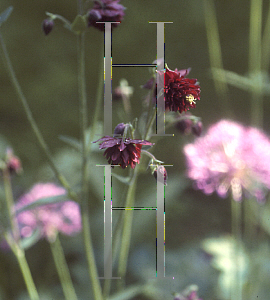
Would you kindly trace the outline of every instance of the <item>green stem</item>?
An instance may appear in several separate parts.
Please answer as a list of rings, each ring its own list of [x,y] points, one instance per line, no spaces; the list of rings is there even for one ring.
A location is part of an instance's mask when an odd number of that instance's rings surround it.
[[[87,158],[87,141],[86,137],[87,123],[87,98],[86,94],[85,71],[85,38],[83,33],[78,36],[78,64],[79,72],[78,70],[79,90],[80,106],[81,124],[82,146],[82,200],[81,204],[82,208],[82,213],[83,235],[89,274],[92,283],[92,287],[95,299],[99,300],[103,299],[102,294],[100,283],[98,279],[98,274],[95,259],[93,246],[90,228],[89,217],[88,196],[89,186],[88,188],[87,167],[88,163]]]
[[[70,198],[76,201],[78,201],[77,195],[72,191],[68,183],[64,177],[59,171],[53,161],[51,154],[47,145],[34,119],[31,111],[27,101],[23,93],[14,71],[4,40],[0,33],[0,41],[3,53],[3,59],[6,64],[7,68],[8,74],[20,100],[22,104],[28,120],[35,135],[42,150],[45,154],[52,169],[58,179],[63,186],[67,191]]]
[[[250,15],[250,24],[249,47],[249,74],[252,79],[253,76],[257,83],[253,85],[253,89],[251,91],[251,120],[253,125],[257,126],[262,127],[263,123],[263,99],[261,79],[261,59],[262,51],[261,53],[262,43],[261,37],[262,27],[262,0],[251,0]]]
[[[88,209],[88,203],[83,202],[82,205],[82,215],[83,233],[84,243],[85,247],[86,257],[88,265],[88,270],[90,278],[92,283],[92,287],[95,299],[96,300],[101,300],[103,299],[102,294],[100,283],[98,279],[98,273],[96,264],[95,259],[93,245],[90,230],[89,216]]]
[[[32,276],[28,265],[25,256],[24,250],[19,247],[20,239],[20,235],[17,222],[14,216],[14,204],[11,186],[10,176],[9,172],[6,167],[3,171],[4,183],[7,208],[12,230],[12,236],[8,236],[6,233],[6,240],[12,250],[18,261],[25,283],[31,300],[38,300],[39,298]]]
[[[130,209],[124,211],[124,213],[123,227],[121,245],[119,257],[118,273],[118,277],[121,277],[121,280],[118,281],[118,290],[123,289],[125,282],[125,276],[126,276],[128,256],[130,248],[130,243],[132,230],[133,214],[133,210],[131,207],[135,206],[134,205],[135,199],[135,191],[137,183],[138,171],[138,167],[136,167],[134,173],[132,181],[129,186],[127,194],[126,202],[125,206]]]
[[[97,91],[95,108],[93,118],[92,128],[89,142],[87,150],[87,153],[89,153],[96,130],[98,122],[100,116],[100,112],[102,108],[102,100],[104,99],[103,95],[104,83],[104,72],[103,68],[104,60],[104,54],[103,49],[101,52],[100,50],[101,56],[101,64],[98,81],[98,86]]]
[[[59,277],[62,287],[64,295],[66,300],[72,299],[76,300],[78,299],[72,282],[67,263],[65,257],[64,252],[59,239],[59,238],[58,234],[54,242],[50,242],[50,245],[54,261]]]
[[[241,244],[242,238],[242,234],[241,223],[242,219],[241,216],[242,204],[232,199],[231,202],[231,215],[232,227],[233,245],[235,246],[233,252],[234,250],[235,271],[232,277],[233,281],[231,283],[231,300],[242,300],[242,290],[243,284],[242,279],[241,252],[242,242]]]
[[[126,273],[127,267],[127,263],[130,246],[130,242],[132,230],[133,214],[133,209],[125,210],[124,215],[123,225],[122,238],[119,257],[118,272],[118,277],[122,277],[122,280],[118,280],[118,290],[123,289],[124,287],[125,281],[124,281]],[[137,183],[139,172],[139,166],[136,166],[134,172],[133,177],[130,183],[127,194],[126,203],[125,207],[133,207],[135,200],[135,191]],[[154,110],[152,117],[149,121],[145,132],[144,139],[148,139],[151,127],[155,119],[156,115],[156,111]]]
[[[262,44],[262,69],[267,73],[269,68],[270,62],[270,5],[268,8],[268,13],[264,31],[263,35]]]
[[[14,217],[15,213],[14,208],[14,203],[12,189],[10,175],[9,170],[6,168],[4,168],[3,173],[4,185],[6,200],[7,207],[9,218],[10,223],[12,231],[13,236],[16,242],[19,242],[20,238],[20,235],[16,217]]]
[[[29,296],[31,300],[38,300],[39,298],[39,296],[32,277],[28,264],[26,260],[24,251],[18,248],[17,249],[14,253],[19,263],[20,268],[23,275],[24,281],[25,281]]]
[[[213,0],[204,0],[204,10],[205,22],[207,37],[209,53],[210,63],[215,87],[217,94],[221,97],[220,101],[221,105],[226,111],[231,113],[228,100],[229,99],[228,95],[229,93],[227,84],[225,79],[225,75],[222,73],[218,76],[213,73],[214,68],[223,69],[222,55],[219,35],[218,28],[218,24],[215,9],[215,5]]]

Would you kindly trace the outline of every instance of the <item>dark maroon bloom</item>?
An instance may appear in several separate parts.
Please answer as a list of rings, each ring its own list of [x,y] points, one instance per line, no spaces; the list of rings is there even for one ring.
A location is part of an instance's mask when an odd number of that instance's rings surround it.
[[[184,74],[184,70],[180,70],[179,72],[176,68],[174,72],[167,67],[166,68],[164,78],[164,86],[165,108],[166,110],[183,112],[189,110],[189,108],[195,108],[196,106],[195,100],[200,100],[200,87],[197,83],[197,79],[191,79],[185,78],[189,71],[188,69]]]
[[[115,22],[120,22],[123,20],[125,7],[117,3],[121,0],[100,0],[98,1],[94,1],[94,7],[89,11],[87,15],[88,23],[88,27],[93,26],[99,29],[100,30],[104,30],[104,24],[95,22],[104,22],[108,21]],[[112,23],[112,28],[116,27],[120,24],[118,23]]]
[[[153,144],[145,140],[132,139],[128,138],[117,138],[109,136],[106,136],[94,142],[103,142],[99,145],[99,149],[106,149],[104,153],[110,164],[115,165],[120,165],[123,169],[130,165],[134,170],[136,163],[139,163],[142,145],[148,145],[152,146]]]
[[[44,30],[45,35],[48,35],[52,30],[54,26],[54,21],[50,18],[46,19],[45,19],[42,24],[43,32]]]

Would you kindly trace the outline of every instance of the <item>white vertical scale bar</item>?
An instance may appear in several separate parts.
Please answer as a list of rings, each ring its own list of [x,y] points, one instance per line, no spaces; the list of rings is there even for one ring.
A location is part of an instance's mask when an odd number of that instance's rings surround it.
[[[104,51],[105,55],[104,60],[104,81],[105,85],[104,90],[104,135],[112,135],[112,86],[111,82],[112,78],[112,53],[111,44],[112,46],[111,39],[111,22],[106,22],[105,25],[105,37],[104,46],[105,50]]]
[[[156,123],[157,135],[164,135],[165,133],[165,112],[164,91],[164,67],[165,69],[164,61],[165,57],[164,44],[164,23],[162,22],[158,22],[157,25],[157,72],[156,76],[157,88],[157,112]]]
[[[164,203],[165,199],[164,198],[164,167],[162,166],[158,166],[161,170],[161,172],[157,171],[157,202],[156,223],[156,247],[157,251],[156,256],[157,261],[156,264],[157,272],[156,277],[161,278],[165,277],[165,226],[164,217],[165,219]]]
[[[112,279],[112,210],[111,183],[111,165],[106,165],[105,168],[105,204],[104,202],[105,209],[104,230],[104,277],[107,279]]]
[[[157,92],[157,104],[156,127],[156,134],[152,134],[152,136],[175,136],[172,134],[166,134],[165,131],[165,112],[164,89],[164,81],[165,59],[165,36],[164,38],[165,30],[165,23],[174,23],[172,22],[148,22],[151,23],[156,23],[157,25],[157,72],[156,76]]]

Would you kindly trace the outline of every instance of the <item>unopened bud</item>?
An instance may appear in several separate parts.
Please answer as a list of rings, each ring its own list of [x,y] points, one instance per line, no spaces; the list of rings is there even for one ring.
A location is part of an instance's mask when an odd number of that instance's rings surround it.
[[[13,173],[17,173],[17,174],[21,173],[22,169],[21,163],[19,158],[13,154],[13,153],[12,149],[8,148],[6,152],[6,166],[11,174]]]
[[[54,26],[54,21],[50,18],[46,19],[45,19],[42,24],[43,32],[44,30],[45,35],[48,35],[52,30]]]
[[[114,132],[114,137],[117,136],[123,136],[125,128],[127,125],[123,123],[120,123],[115,127]]]

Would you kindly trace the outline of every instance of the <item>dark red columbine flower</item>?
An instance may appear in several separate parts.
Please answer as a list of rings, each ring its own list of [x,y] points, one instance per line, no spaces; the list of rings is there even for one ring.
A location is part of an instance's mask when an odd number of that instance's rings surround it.
[[[99,149],[106,149],[104,153],[110,164],[115,165],[119,164],[123,169],[130,165],[134,170],[136,163],[139,163],[142,145],[148,145],[152,146],[153,144],[145,140],[132,139],[128,138],[119,138],[108,136],[106,136],[94,142],[103,142],[99,145]]]
[[[122,5],[117,3],[121,0],[97,0],[99,1],[94,1],[94,6],[87,14],[88,23],[88,27],[93,26],[99,29],[100,30],[104,30],[104,24],[95,22],[104,22],[108,21],[115,22],[120,22],[123,20],[125,7]],[[118,23],[114,23],[113,22],[112,27],[116,27],[120,24]]]
[[[196,106],[195,100],[200,100],[200,87],[197,82],[197,79],[191,79],[185,78],[189,71],[190,70],[182,70],[178,71],[176,68],[174,72],[167,67],[166,68],[164,78],[164,86],[165,108],[166,110],[183,112],[189,110],[189,108],[195,108]]]

